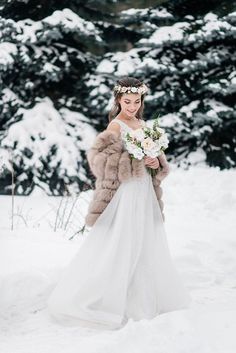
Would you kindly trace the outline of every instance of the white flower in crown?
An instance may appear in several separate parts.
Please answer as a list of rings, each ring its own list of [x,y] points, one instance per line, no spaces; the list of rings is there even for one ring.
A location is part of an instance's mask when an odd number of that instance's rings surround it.
[[[136,87],[132,87],[130,88],[131,92],[135,93],[138,92],[138,88]]]
[[[143,84],[139,87],[134,87],[130,86],[128,87],[119,85],[115,85],[114,90],[115,91],[119,93],[122,92],[120,93],[125,93],[125,92],[129,93],[133,92],[131,93],[136,93],[143,94],[147,92],[148,92],[148,87],[144,84]]]

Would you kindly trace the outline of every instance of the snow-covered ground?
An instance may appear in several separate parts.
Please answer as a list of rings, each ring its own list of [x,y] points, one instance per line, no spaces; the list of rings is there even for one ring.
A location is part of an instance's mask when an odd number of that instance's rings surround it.
[[[46,300],[64,267],[71,260],[89,232],[74,236],[76,230],[81,227],[91,191],[83,194],[78,200],[46,196],[37,191],[29,197],[16,197],[14,201],[14,215],[13,232],[11,228],[11,197],[0,195],[0,337],[0,353],[46,353],[50,352],[65,353],[114,353],[118,352],[137,353],[209,353],[236,353],[236,215],[236,190],[235,186],[236,170],[221,171],[217,168],[211,168],[203,166],[191,167],[187,172],[171,165],[171,173],[163,183],[166,221],[166,232],[170,249],[177,268],[190,292],[193,300],[190,308],[161,314],[152,320],[130,321],[123,329],[111,331],[100,331],[74,326],[61,326],[52,320],[47,311]]]

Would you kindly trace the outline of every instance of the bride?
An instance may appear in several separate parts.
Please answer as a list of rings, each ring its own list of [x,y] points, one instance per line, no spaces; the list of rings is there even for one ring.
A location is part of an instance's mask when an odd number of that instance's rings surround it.
[[[96,178],[95,187],[85,220],[86,224],[90,228],[89,233],[77,253],[63,272],[58,282],[48,298],[48,309],[52,317],[62,323],[78,325],[100,329],[118,329],[122,327],[131,319],[136,320],[151,319],[165,312],[187,308],[191,301],[190,295],[174,265],[169,249],[164,224],[165,220],[163,208],[161,181],[169,174],[170,169],[167,161],[164,152],[157,158],[146,157],[142,160],[130,159],[129,154],[125,147],[124,140],[125,133],[144,127],[145,123],[142,117],[147,86],[142,82],[132,77],[125,77],[117,81],[113,90],[114,96],[114,105],[109,115],[109,123],[106,129],[97,135],[92,147],[87,152],[87,158],[91,171]],[[157,173],[154,177],[147,171],[147,167],[157,169]]]

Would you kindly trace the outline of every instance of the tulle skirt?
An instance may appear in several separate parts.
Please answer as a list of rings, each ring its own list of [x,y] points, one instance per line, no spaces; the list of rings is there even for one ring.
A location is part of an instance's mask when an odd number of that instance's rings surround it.
[[[104,329],[117,329],[126,324],[130,317],[134,320],[151,319],[162,313],[189,307],[191,297],[174,265],[168,246],[164,225],[158,201],[157,201],[150,174],[146,171],[145,176],[129,179],[121,184],[110,202],[93,226],[76,255],[64,270],[56,286],[53,290],[48,300],[48,309],[51,315],[62,323]]]

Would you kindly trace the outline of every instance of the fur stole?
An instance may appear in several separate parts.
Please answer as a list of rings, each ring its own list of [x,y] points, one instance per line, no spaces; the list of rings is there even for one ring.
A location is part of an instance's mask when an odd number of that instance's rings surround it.
[[[105,130],[97,135],[93,144],[86,154],[89,166],[92,173],[96,179],[94,192],[92,201],[89,205],[88,212],[85,218],[85,224],[88,226],[92,226],[111,200],[119,186],[122,182],[130,178],[143,176],[146,168],[143,160],[131,159],[127,150],[124,148],[123,141],[120,135],[108,130]],[[161,181],[169,174],[169,165],[163,152],[162,155],[158,157],[161,167],[159,168],[156,176],[152,178],[154,190],[162,212],[163,219],[164,221],[164,215],[163,211],[164,205],[161,199],[162,195],[162,189],[160,186]]]

